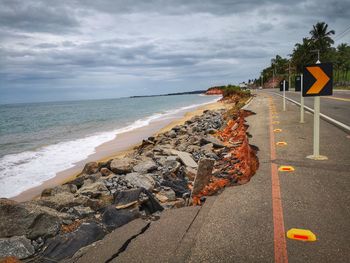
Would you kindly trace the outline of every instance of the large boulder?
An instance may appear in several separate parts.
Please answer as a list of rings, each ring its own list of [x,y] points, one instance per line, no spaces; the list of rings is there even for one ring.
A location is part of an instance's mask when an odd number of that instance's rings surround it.
[[[149,159],[149,160],[144,161],[134,166],[133,169],[134,172],[143,173],[148,173],[157,170],[157,168],[158,168],[156,164],[153,160]]]
[[[100,181],[96,181],[98,182],[90,183],[86,183],[78,190],[78,194],[79,194],[90,197],[91,198],[98,198],[104,195],[109,195],[109,191],[104,183]]]
[[[66,184],[54,187],[55,188],[47,188],[42,191],[41,196],[43,197],[47,196],[51,196],[55,195],[59,193],[73,193],[73,194],[77,192],[77,186],[74,184],[68,184],[70,183]]]
[[[1,238],[0,241],[0,258],[8,257],[12,256],[21,259],[27,258],[35,253],[35,250],[31,243],[31,241],[24,236],[14,236],[10,238]]]
[[[71,218],[68,214],[58,212],[47,207],[44,207],[32,202],[24,203],[18,203],[14,201],[6,199],[0,199],[0,237],[22,236],[24,235],[30,239],[35,239],[39,237],[48,237],[56,235],[59,231],[62,220]]]
[[[144,188],[148,190],[152,190],[153,189],[155,185],[155,181],[150,174],[131,173],[130,173],[126,175],[125,174],[125,179],[131,184],[137,187]]]
[[[94,174],[99,172],[99,166],[97,162],[90,162],[86,164],[82,172],[82,174]]]
[[[108,231],[111,231],[125,224],[126,224],[140,216],[138,209],[134,209],[130,210],[126,209],[116,209],[115,206],[107,206],[102,214],[102,222],[106,227]]]
[[[89,198],[85,196],[81,196],[75,197],[76,196],[71,193],[64,192],[51,196],[41,197],[40,199],[33,201],[36,203],[42,206],[46,206],[57,210],[58,211],[80,205],[87,206],[88,206],[88,200]]]
[[[131,172],[134,163],[133,159],[132,159],[128,157],[125,157],[121,159],[114,159],[110,164],[110,170],[116,174],[126,174]]]

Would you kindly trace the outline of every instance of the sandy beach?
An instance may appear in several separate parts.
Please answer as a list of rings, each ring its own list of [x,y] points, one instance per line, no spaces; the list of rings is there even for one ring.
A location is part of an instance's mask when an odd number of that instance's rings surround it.
[[[27,190],[16,196],[10,199],[22,202],[30,200],[40,195],[42,190],[62,184],[75,178],[80,173],[87,162],[94,161],[105,161],[114,158],[118,158],[122,157],[129,152],[136,146],[144,139],[157,134],[165,132],[171,129],[175,126],[182,124],[193,117],[193,116],[200,115],[206,110],[214,110],[223,108],[227,108],[229,104],[221,102],[215,102],[197,107],[193,110],[186,112],[182,112],[176,115],[171,118],[152,122],[150,125],[128,132],[119,134],[111,141],[105,143],[95,148],[95,153],[91,154],[88,158],[80,161],[71,168],[57,173],[55,177],[45,181],[40,185]]]

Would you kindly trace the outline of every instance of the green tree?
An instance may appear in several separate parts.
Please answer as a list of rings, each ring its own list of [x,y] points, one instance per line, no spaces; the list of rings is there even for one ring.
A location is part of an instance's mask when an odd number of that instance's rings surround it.
[[[314,62],[313,59],[313,55],[311,52],[314,48],[313,42],[309,39],[304,37],[302,43],[296,43],[292,53],[291,55],[292,65],[296,68],[297,72],[301,73],[303,69],[303,67]]]
[[[321,60],[323,59],[324,60],[328,58],[328,53],[330,49],[332,44],[334,44],[334,40],[330,37],[335,34],[335,30],[329,30],[328,32],[328,26],[329,25],[324,22],[319,22],[315,24],[317,25],[313,25],[313,29],[310,32],[312,44],[313,43],[314,48],[320,50],[320,54]]]
[[[350,47],[348,44],[344,43],[341,44],[337,46],[336,59],[335,67],[337,71],[336,71],[338,76],[334,76],[336,77],[336,80],[343,81],[347,81],[347,77],[348,73],[350,70]]]

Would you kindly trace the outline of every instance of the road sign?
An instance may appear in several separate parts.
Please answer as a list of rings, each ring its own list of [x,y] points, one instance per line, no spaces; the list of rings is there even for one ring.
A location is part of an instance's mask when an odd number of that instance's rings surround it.
[[[324,63],[311,65],[305,67],[303,73],[303,97],[314,96],[327,96],[332,95],[333,87],[333,65],[330,63]]]
[[[299,75],[295,77],[295,90],[296,92],[300,92],[301,90],[301,76]]]
[[[285,89],[287,91],[289,91],[289,85],[288,81],[285,81],[285,86],[286,84]],[[280,83],[280,91],[283,91],[283,79]]]

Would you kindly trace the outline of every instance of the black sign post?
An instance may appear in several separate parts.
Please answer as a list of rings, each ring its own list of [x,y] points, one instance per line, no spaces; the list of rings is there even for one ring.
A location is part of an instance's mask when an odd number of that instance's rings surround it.
[[[295,90],[296,92],[300,92],[301,90],[301,76],[299,75],[295,77]]]
[[[289,91],[289,82],[284,80],[283,79],[280,83],[280,87],[279,85],[280,89],[280,91],[283,91],[283,84],[285,81],[285,91]]]

